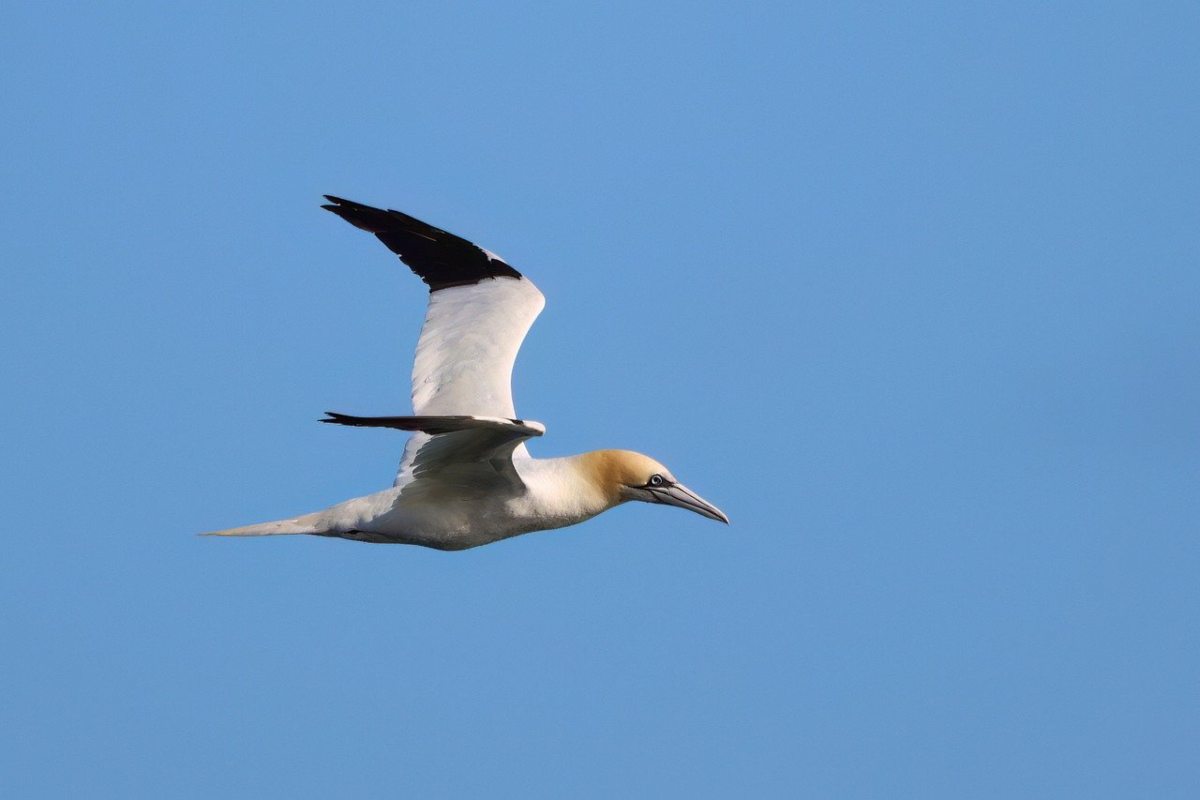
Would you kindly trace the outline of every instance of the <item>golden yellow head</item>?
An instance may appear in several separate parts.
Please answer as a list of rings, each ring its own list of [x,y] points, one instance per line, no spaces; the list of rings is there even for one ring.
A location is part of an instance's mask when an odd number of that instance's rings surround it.
[[[613,505],[629,500],[666,504],[686,508],[709,518],[728,523],[728,517],[717,508],[679,483],[665,466],[650,457],[629,450],[599,450],[580,455],[582,470]]]

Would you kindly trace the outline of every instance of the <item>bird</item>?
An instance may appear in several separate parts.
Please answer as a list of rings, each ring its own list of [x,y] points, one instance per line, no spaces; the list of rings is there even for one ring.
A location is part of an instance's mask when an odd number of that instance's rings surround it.
[[[611,449],[553,458],[531,457],[525,442],[545,434],[544,424],[516,417],[510,378],[519,348],[546,300],[534,284],[497,254],[404,213],[326,195],[326,209],[357,228],[372,233],[428,286],[429,298],[412,369],[412,416],[365,417],[327,411],[322,423],[410,432],[392,487],[300,516],[210,532],[202,535],[234,537],[305,534],[372,543],[402,543],[449,551],[465,550],[535,531],[555,529],[580,523],[630,500],[675,506],[727,524],[730,520],[721,510],[686,487],[661,462],[635,451]]]

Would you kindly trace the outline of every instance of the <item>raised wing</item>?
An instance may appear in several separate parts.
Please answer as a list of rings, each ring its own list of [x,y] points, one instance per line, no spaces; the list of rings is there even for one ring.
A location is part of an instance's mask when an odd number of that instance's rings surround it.
[[[459,414],[479,414],[507,417],[516,417],[511,385],[512,371],[520,345],[533,322],[544,306],[544,297],[529,280],[501,278],[432,292],[415,355],[412,377],[412,400],[415,413],[422,415]]]
[[[430,287],[430,300],[416,352],[412,376],[412,402],[417,416],[453,415],[484,415],[507,418],[516,417],[511,391],[511,373],[520,344],[544,305],[544,298],[534,285],[502,259],[466,240],[397,211],[374,208],[328,195],[331,204],[323,206],[357,227],[372,232]]]

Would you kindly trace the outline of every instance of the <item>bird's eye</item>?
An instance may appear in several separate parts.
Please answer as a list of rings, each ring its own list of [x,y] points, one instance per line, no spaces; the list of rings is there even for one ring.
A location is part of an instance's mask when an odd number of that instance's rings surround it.
[[[655,474],[650,477],[647,485],[651,487],[660,487],[665,483],[665,479],[659,474]]]

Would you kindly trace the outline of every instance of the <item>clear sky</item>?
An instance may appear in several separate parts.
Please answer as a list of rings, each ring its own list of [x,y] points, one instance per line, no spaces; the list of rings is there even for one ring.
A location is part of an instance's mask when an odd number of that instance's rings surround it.
[[[1200,102],[1200,14],[1195,3],[802,4],[58,3],[12,3],[0,24],[3,431],[3,567],[0,571],[0,793],[7,797],[1196,797],[1200,786]],[[627,505],[581,526],[455,554],[300,537],[237,541],[195,538],[194,533],[309,511],[390,484],[403,435],[317,425],[321,412],[408,413],[408,371],[426,296],[422,285],[376,241],[318,209],[322,192],[402,209],[496,250],[539,284],[549,300],[516,365],[518,412],[549,426],[535,456],[621,446],[649,452],[733,518],[730,528],[675,509]]]

